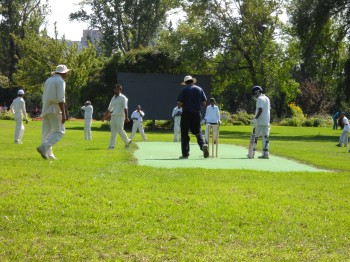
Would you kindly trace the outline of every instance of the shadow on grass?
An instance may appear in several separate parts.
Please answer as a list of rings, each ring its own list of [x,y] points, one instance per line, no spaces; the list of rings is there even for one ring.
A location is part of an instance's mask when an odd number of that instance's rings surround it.
[[[278,141],[276,140],[285,141],[297,141],[318,142],[334,142],[335,137],[334,136],[324,135],[307,135],[303,136],[299,135],[295,136],[285,136],[277,135],[272,132],[270,132],[270,139],[273,140]],[[237,137],[250,139],[251,133],[249,132],[242,132],[232,131],[234,132],[226,131],[220,131],[220,137],[225,138],[237,138]]]

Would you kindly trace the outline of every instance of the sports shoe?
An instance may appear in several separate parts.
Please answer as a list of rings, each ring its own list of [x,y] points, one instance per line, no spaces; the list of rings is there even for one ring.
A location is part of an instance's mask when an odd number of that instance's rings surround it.
[[[42,158],[46,159],[48,158],[47,153],[45,149],[44,145],[40,145],[42,146],[37,147],[37,151],[39,152],[42,157]]]
[[[179,159],[188,159],[188,156],[180,156]]]
[[[261,156],[257,157],[260,159],[269,159],[269,155],[263,155]]]
[[[341,147],[341,145],[339,144],[335,145],[338,147]]]
[[[131,138],[128,143],[128,144],[125,145],[125,148],[129,148],[129,146],[132,142]]]
[[[203,150],[203,154],[204,158],[208,158],[209,156],[208,145],[206,144],[204,144],[202,150]]]
[[[248,153],[247,156],[249,159],[253,159],[254,157],[255,156],[250,157]]]

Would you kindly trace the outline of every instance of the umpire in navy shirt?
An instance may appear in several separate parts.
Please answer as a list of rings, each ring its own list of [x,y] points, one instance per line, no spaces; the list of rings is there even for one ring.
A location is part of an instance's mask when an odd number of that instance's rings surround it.
[[[206,144],[201,131],[201,109],[206,106],[206,102],[207,98],[203,90],[199,86],[195,85],[196,79],[189,75],[184,77],[184,82],[180,84],[185,85],[185,86],[181,91],[178,97],[178,102],[183,111],[180,124],[181,130],[181,142],[182,156],[180,156],[180,159],[188,159],[190,150],[190,146],[189,144],[190,138],[188,134],[190,130],[192,134],[196,136],[197,142],[200,148],[203,152],[204,159],[209,156],[208,145]]]

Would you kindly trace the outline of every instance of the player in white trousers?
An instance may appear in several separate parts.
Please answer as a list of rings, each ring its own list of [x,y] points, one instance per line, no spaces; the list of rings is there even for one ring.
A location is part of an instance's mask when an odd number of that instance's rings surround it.
[[[348,145],[349,127],[349,121],[347,117],[346,116],[345,112],[341,112],[339,116],[340,120],[344,125],[342,132],[342,133],[339,139],[339,143],[335,146],[341,147],[344,143],[344,147],[347,147]]]
[[[132,140],[128,138],[126,133],[124,129],[124,122],[129,122],[128,113],[128,100],[126,96],[122,94],[122,86],[119,84],[117,84],[114,89],[115,94],[112,98],[109,105],[108,109],[103,116],[102,121],[104,121],[107,117],[111,116],[110,127],[111,125],[111,134],[109,146],[109,149],[114,149],[116,144],[116,139],[118,133],[123,141],[126,148],[128,147]]]
[[[85,140],[92,140],[92,136],[91,127],[92,123],[93,107],[90,101],[86,101],[84,106],[81,108],[84,112],[84,136]]]
[[[206,113],[204,119],[206,124],[205,135],[206,143],[208,143],[209,133],[209,125],[212,125],[213,127],[213,132],[215,135],[214,139],[214,143],[216,143],[219,134],[219,130],[218,129],[221,122],[220,117],[220,111],[217,105],[215,105],[216,102],[214,98],[210,98],[210,105],[208,105],[206,109]]]
[[[263,154],[257,158],[265,159],[269,159],[269,144],[270,122],[270,101],[268,97],[264,94],[262,94],[263,90],[260,86],[254,86],[252,89],[252,93],[253,97],[256,101],[256,107],[255,116],[253,120],[253,124],[255,129],[255,146],[259,137],[262,137],[262,146]]]
[[[22,144],[22,140],[25,128],[24,129],[23,121],[23,117],[27,124],[28,123],[28,119],[27,118],[25,102],[23,98],[24,92],[21,88],[18,92],[18,96],[17,98],[13,100],[12,104],[10,105],[10,109],[14,115],[14,120],[16,121],[15,134],[14,140],[15,144]]]
[[[55,72],[52,72],[52,76],[47,79],[45,83],[44,90],[42,98],[42,105],[43,103],[42,114],[43,119],[42,126],[42,143],[37,149],[43,158],[48,159],[56,159],[53,153],[52,147],[58,142],[62,139],[65,133],[65,129],[64,124],[66,120],[65,101],[65,89],[66,85],[65,80],[67,77],[70,70],[64,65],[57,65]]]
[[[174,142],[182,141],[179,138],[181,129],[180,128],[181,117],[182,113],[182,109],[179,104],[173,109],[172,113],[172,117],[174,120]]]
[[[133,122],[132,131],[130,137],[131,141],[133,139],[135,135],[137,130],[138,130],[142,137],[143,141],[147,141],[144,130],[142,122],[143,122],[143,118],[145,114],[141,109],[141,107],[139,104],[136,108],[136,110],[131,114],[131,118]]]

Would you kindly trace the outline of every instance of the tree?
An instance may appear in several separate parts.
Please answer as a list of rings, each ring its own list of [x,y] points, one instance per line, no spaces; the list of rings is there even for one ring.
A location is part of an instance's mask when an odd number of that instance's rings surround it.
[[[282,1],[268,0],[237,0],[233,1],[225,0],[190,0],[184,2],[183,7],[187,14],[186,20],[175,30],[175,34],[169,31],[162,34],[164,47],[167,42],[174,45],[173,50],[179,50],[178,53],[195,73],[209,73],[213,75],[214,94],[220,95],[224,94],[223,99],[230,110],[250,109],[247,95],[253,85],[260,85],[272,96],[280,96],[279,105],[285,105],[296,97],[298,90],[298,86],[292,79],[291,70],[295,65],[298,58],[295,54],[282,39],[283,26],[279,19],[279,15],[282,11]],[[274,108],[281,108],[277,115],[282,115],[282,106]],[[227,102],[227,97],[235,98]]]
[[[72,69],[67,80],[67,86],[66,90],[67,96],[67,104],[69,109],[74,112],[80,107],[80,89],[86,84],[89,75],[94,68],[98,67],[99,62],[96,55],[95,47],[91,44],[79,53],[76,45],[68,46],[65,39],[58,40],[56,31],[56,39],[51,39],[44,30],[39,38],[34,32],[28,33],[26,38],[22,39],[18,37],[15,40],[23,56],[18,63],[18,68],[14,78],[17,84],[27,89],[32,96],[40,97],[43,90],[43,84],[58,64],[65,64]]]
[[[116,0],[112,1],[98,0],[88,0],[81,3],[81,10],[70,15],[70,19],[84,20],[90,22],[91,28],[99,29],[103,34],[102,45],[105,51],[105,55],[108,56],[116,51],[120,51],[124,53],[142,46],[145,47],[149,46],[157,35],[160,26],[165,22],[166,12],[172,8],[175,4],[176,0]],[[83,9],[86,5],[90,6],[92,10],[90,15]]]
[[[323,93],[329,101],[328,106],[324,108],[316,107],[311,108],[316,114],[317,110],[328,111],[338,109],[340,103],[350,86],[347,85],[345,79],[347,78],[346,61],[349,57],[349,45],[347,39],[350,28],[350,19],[349,21],[350,10],[348,1],[335,0],[331,1],[326,1],[318,0],[314,1],[308,0],[293,0],[289,8],[291,15],[291,20],[295,34],[300,40],[300,47],[302,51],[301,80],[305,82],[304,86],[308,86],[308,81],[312,81],[316,86],[319,93]],[[349,100],[349,96],[345,98]]]
[[[47,3],[42,4],[40,0],[0,0],[0,39],[1,43],[0,52],[0,70],[2,74],[7,76],[11,85],[13,82],[13,74],[15,73],[17,64],[22,55],[19,51],[14,38],[18,37],[22,39],[26,38],[27,31],[30,31],[38,33],[41,25],[43,24],[45,15],[47,10]]]

